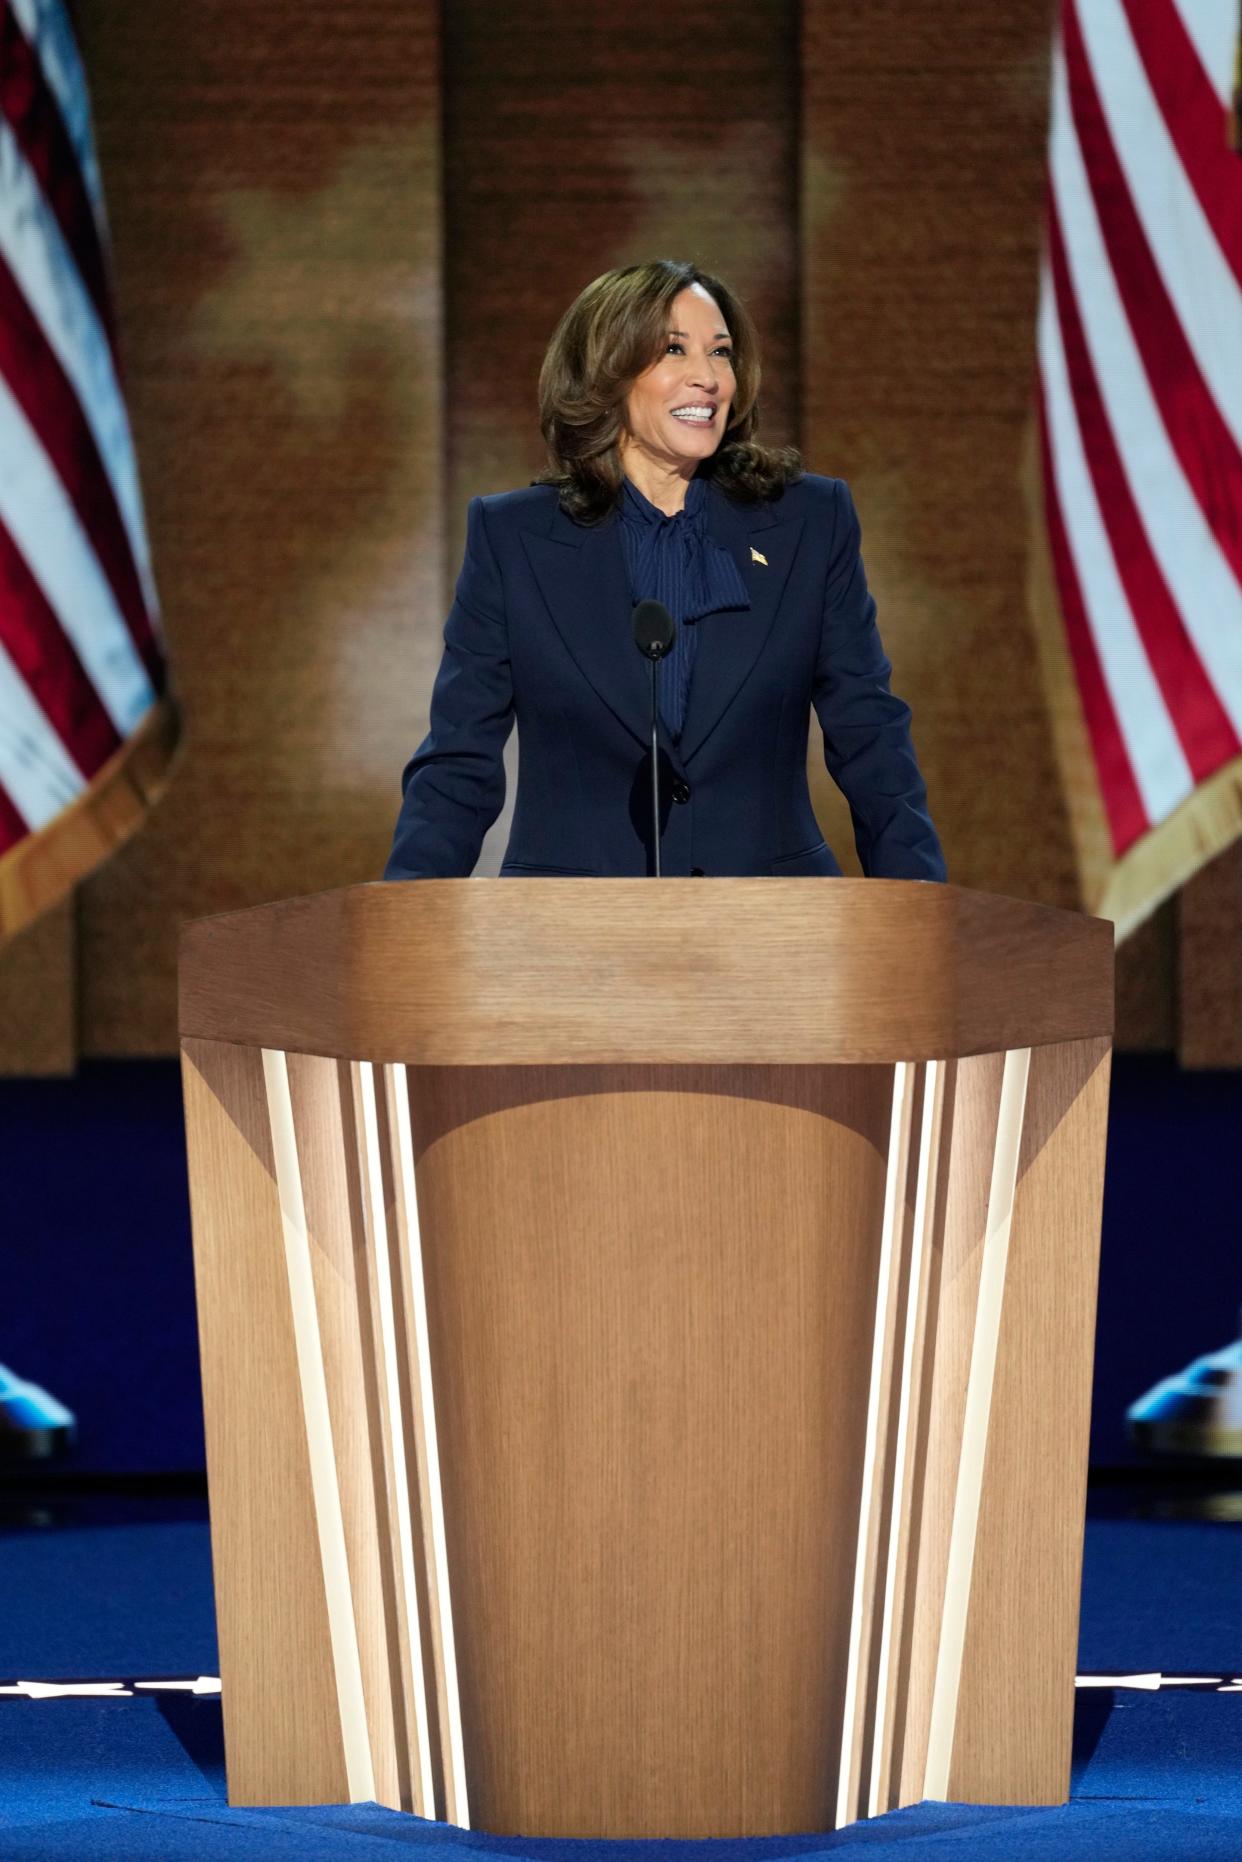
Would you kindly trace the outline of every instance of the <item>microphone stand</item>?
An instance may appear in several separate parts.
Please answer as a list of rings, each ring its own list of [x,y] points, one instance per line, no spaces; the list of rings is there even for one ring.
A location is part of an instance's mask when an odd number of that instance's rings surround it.
[[[671,649],[676,635],[676,626],[667,608],[653,599],[646,599],[637,604],[632,615],[635,644],[648,662],[650,669],[651,718],[650,752],[651,760],[653,845],[653,876],[662,877],[660,832],[659,778],[658,699],[657,673],[658,665]]]
[[[658,714],[657,681],[658,666],[664,654],[654,649],[649,657],[651,702],[651,747],[654,875],[657,879],[662,876],[660,818],[658,783]]]

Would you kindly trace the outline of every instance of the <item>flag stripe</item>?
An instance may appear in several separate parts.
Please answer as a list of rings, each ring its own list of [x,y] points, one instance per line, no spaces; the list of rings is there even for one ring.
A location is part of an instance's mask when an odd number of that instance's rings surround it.
[[[9,530],[0,522],[0,642],[37,703],[84,777],[90,778],[119,747],[122,740],[54,612],[50,608]]]
[[[1237,0],[1175,0],[1175,8],[1184,31],[1190,40],[1223,108],[1227,110],[1231,100],[1234,67],[1240,26]]]
[[[0,885],[0,936],[12,932],[64,894],[127,831],[166,766],[175,738],[175,715],[158,697],[168,681],[141,493],[121,378],[110,284],[107,219],[94,147],[86,80],[66,0],[0,0],[0,856],[10,877],[23,859],[23,844],[36,834],[46,855],[20,868],[22,882]]]
[[[93,210],[93,214],[101,241],[108,236],[102,189],[94,147],[88,93],[82,63],[71,23],[58,0],[10,0],[11,9],[30,46],[34,47],[64,123]]]
[[[1105,234],[1119,233],[1114,259],[1128,305],[1160,317],[1156,336],[1177,334],[1178,349],[1189,346],[1208,391],[1238,446],[1242,444],[1242,369],[1238,369],[1239,317],[1238,281],[1177,158],[1176,149],[1147,80],[1119,0],[1093,0],[1086,8],[1065,0],[1065,42],[1072,101]]]
[[[7,383],[0,379],[0,428],[5,434],[5,469],[0,474],[0,519],[20,541],[31,570],[76,649],[103,704],[123,737],[130,734],[157,696],[66,491]]]
[[[1067,663],[1078,691],[1095,781],[1087,782],[1075,727],[1060,734],[1086,904],[1129,930],[1242,828],[1242,794],[1229,779],[1242,764],[1242,160],[1229,149],[1228,115],[1241,22],[1237,0],[1059,0],[1060,29],[1053,44],[1046,243],[1037,319],[1038,425],[1045,493],[1033,514],[1043,522],[1057,600],[1049,603],[1041,577],[1032,582],[1036,622],[1059,636],[1048,666]],[[1066,692],[1054,674],[1050,698],[1063,710]]]
[[[7,0],[0,0],[0,112],[7,120],[60,225],[109,342],[115,353],[115,340],[104,255],[93,210],[71,142],[55,98],[40,65]]]
[[[1100,514],[1096,492],[1085,457],[1070,388],[1054,298],[1049,281],[1042,292],[1039,321],[1039,348],[1058,502],[1085,614],[1099,657],[1101,671],[1148,822],[1163,819],[1193,787],[1193,779],[1144,649],[1119,577]]]
[[[1046,526],[1068,643],[1088,734],[1099,777],[1101,796],[1115,851],[1121,852],[1140,838],[1149,824],[1132,765],[1106,685],[1064,526],[1055,479],[1047,407],[1042,391],[1037,402],[1040,426]]]
[[[83,791],[84,780],[4,647],[0,643],[0,769],[7,792],[31,831],[44,827]]]
[[[140,494],[129,426],[109,346],[53,214],[49,209],[7,123],[0,119],[0,173],[5,179],[0,191],[0,251],[77,395],[114,489],[152,617],[156,610]]]
[[[1235,729],[1242,729],[1242,590],[1232,565],[1238,542],[1232,499],[1242,504],[1242,464],[1225,429],[1212,427],[1215,451],[1185,442],[1177,454],[1136,343],[1132,322],[1122,301],[1094,203],[1094,197],[1068,105],[1064,63],[1058,58],[1054,64],[1053,125],[1050,149],[1051,185],[1074,298],[1109,423],[1124,463],[1128,487],[1181,618]],[[1177,376],[1169,374],[1166,400],[1177,403]],[[1191,464],[1196,482],[1188,483],[1184,464]],[[1194,377],[1194,362],[1184,350],[1185,365]],[[1193,380],[1184,397],[1189,404],[1195,393]]]
[[[1237,183],[1238,154],[1228,146],[1226,111],[1175,6],[1151,6],[1148,0],[1124,0],[1127,21],[1153,95],[1160,109],[1179,160],[1192,185],[1214,235],[1239,282],[1242,282],[1242,192]],[[1242,30],[1242,12],[1239,8],[1238,25]]]
[[[1195,779],[1204,778],[1242,749],[1242,743],[1195,651],[1151,547],[1102,400],[1071,284],[1054,200],[1049,207],[1049,259],[1071,388],[1089,467],[1099,496],[1102,518],[1135,623]]]
[[[4,260],[0,257],[0,377],[4,377],[32,427],[36,427],[49,458],[61,478],[104,571],[137,651],[156,691],[163,687],[164,666],[115,494],[77,396]]]
[[[1138,220],[1086,60],[1082,41],[1073,29],[1073,6],[1066,8],[1066,66],[1073,123],[1080,152],[1074,157],[1067,111],[1054,123],[1052,162],[1060,197],[1073,203],[1076,224],[1086,223],[1082,194],[1088,190],[1095,207],[1094,222],[1106,250],[1093,271],[1092,300],[1119,297],[1159,411],[1154,418],[1168,437],[1211,531],[1237,582],[1242,583],[1242,396],[1242,299],[1231,279],[1231,302],[1222,313],[1223,324],[1232,328],[1233,354],[1226,374],[1232,374],[1238,428],[1224,418],[1212,384],[1205,379]],[[1069,185],[1060,185],[1060,174],[1072,159],[1078,171]],[[1075,242],[1067,222],[1067,241],[1073,259]]]
[[[30,830],[28,825],[18,810],[0,781],[0,856],[28,836]]]

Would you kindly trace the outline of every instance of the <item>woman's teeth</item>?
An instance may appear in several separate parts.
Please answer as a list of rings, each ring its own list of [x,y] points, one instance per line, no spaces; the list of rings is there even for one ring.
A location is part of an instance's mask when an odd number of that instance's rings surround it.
[[[673,417],[686,422],[702,424],[709,424],[714,416],[714,409],[710,408],[684,407],[672,411]]]

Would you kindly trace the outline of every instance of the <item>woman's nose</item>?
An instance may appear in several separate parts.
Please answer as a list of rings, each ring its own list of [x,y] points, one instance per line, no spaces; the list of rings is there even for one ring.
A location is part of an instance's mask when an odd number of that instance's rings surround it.
[[[692,359],[689,371],[690,385],[707,388],[714,390],[717,384],[717,372],[713,359],[708,356],[696,361]]]

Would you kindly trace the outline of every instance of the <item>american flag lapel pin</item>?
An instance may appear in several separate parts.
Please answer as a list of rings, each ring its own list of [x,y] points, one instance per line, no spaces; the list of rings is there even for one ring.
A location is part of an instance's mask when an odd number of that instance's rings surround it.
[[[768,567],[767,558],[751,545],[750,555],[752,560],[761,564]]]

